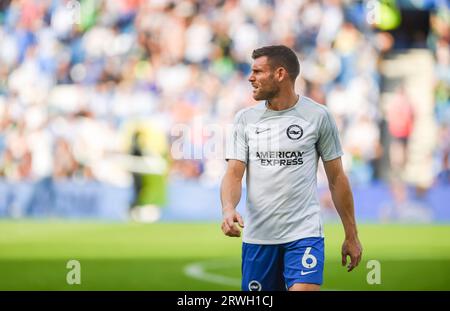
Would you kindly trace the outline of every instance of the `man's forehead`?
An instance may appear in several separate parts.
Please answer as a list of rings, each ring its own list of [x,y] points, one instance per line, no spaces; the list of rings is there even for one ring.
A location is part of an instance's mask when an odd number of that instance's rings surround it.
[[[269,61],[267,57],[268,56],[263,56],[256,58],[253,63],[252,68],[255,69],[264,69],[270,67]]]

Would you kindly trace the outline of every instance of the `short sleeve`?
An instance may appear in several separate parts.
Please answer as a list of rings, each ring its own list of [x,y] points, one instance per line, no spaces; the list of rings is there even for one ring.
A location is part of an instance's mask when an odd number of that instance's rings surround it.
[[[325,108],[325,112],[322,118],[319,128],[319,136],[317,144],[317,149],[319,154],[323,161],[329,161],[341,157],[343,153],[336,124],[329,110]]]
[[[248,144],[246,138],[245,131],[246,125],[243,111],[241,111],[236,114],[233,125],[233,128],[228,139],[227,138],[225,159],[228,160],[232,159],[235,160],[239,160],[247,164],[248,156]]]

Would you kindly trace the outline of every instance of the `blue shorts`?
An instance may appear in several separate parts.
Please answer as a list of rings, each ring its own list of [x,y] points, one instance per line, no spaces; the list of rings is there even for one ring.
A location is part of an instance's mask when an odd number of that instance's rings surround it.
[[[287,243],[272,245],[266,245],[243,243],[242,250],[242,291],[284,291],[296,283],[323,284],[324,255],[324,237],[310,237]]]

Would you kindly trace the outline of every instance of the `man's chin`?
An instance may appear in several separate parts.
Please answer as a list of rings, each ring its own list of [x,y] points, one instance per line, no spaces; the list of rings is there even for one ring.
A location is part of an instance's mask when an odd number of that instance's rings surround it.
[[[259,94],[253,94],[252,96],[255,101],[265,100],[263,99],[265,99],[263,95]]]

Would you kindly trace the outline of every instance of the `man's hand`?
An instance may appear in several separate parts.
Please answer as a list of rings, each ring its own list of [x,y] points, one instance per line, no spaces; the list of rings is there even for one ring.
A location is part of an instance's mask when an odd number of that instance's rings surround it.
[[[361,260],[362,256],[362,247],[358,237],[353,237],[355,238],[346,238],[342,246],[342,266],[345,266],[347,263],[347,256],[350,256],[350,262],[347,267],[348,271],[349,272],[353,270],[358,265]]]
[[[241,232],[237,226],[236,226],[235,222],[238,222],[239,225],[242,229],[244,226],[243,219],[239,213],[233,209],[234,210],[228,210],[223,212],[223,219],[221,228],[225,235],[232,237],[240,237],[241,233]]]

